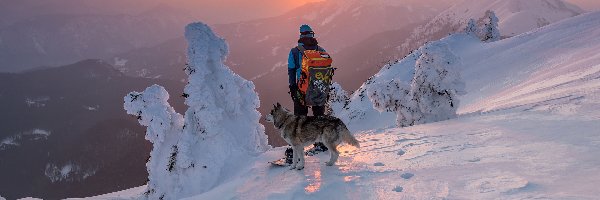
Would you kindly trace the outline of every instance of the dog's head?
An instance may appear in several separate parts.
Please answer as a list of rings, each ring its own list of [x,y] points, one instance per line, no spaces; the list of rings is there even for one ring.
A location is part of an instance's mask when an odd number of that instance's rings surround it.
[[[278,123],[285,119],[287,115],[289,115],[290,114],[288,110],[284,108],[278,103],[277,103],[270,112],[265,118],[266,121],[269,122],[274,123]]]

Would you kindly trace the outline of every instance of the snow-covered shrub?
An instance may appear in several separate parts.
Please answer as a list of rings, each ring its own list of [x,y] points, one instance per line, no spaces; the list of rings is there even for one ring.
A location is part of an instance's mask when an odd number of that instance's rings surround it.
[[[491,42],[492,42],[500,40],[501,35],[498,26],[499,19],[498,19],[493,11],[488,10],[485,16],[486,20],[487,20],[483,30],[482,31],[482,41]]]
[[[397,116],[396,119],[396,124],[401,127],[414,125],[414,122],[421,118],[421,115],[415,103],[410,85],[404,82],[393,79],[388,82],[375,83],[368,88],[367,91],[369,98],[372,102],[375,109],[380,112],[395,112]]]
[[[474,19],[470,19],[466,26],[464,30],[465,34],[470,35],[476,37],[478,37],[477,36],[479,32],[477,25],[477,24]]]
[[[340,117],[339,116],[341,112],[348,103],[349,101],[349,97],[347,93],[339,84],[334,82],[330,87],[329,98],[325,106],[326,110],[326,115],[336,116]]]
[[[228,47],[224,40],[215,35],[206,24],[194,23],[187,26],[185,34],[188,44],[188,63],[184,71],[189,75],[188,82],[184,90],[185,104],[189,106],[184,117],[176,113],[168,103],[168,94],[161,86],[152,86],[141,93],[133,92],[125,97],[125,108],[129,114],[137,115],[141,125],[148,126],[147,139],[153,143],[151,157],[147,164],[149,175],[148,187],[145,194],[148,199],[178,199],[200,194],[237,175],[238,171],[249,161],[249,157],[256,156],[269,148],[263,126],[259,122],[260,114],[257,110],[259,102],[253,83],[240,77],[223,64],[228,52]]]
[[[422,56],[416,61],[415,74],[411,84],[411,88],[414,100],[423,116],[420,120],[415,118],[415,124],[439,121],[449,119],[455,117],[459,101],[457,97],[465,93],[465,84],[462,80],[456,68],[460,63],[459,58],[452,53],[445,42],[433,42],[427,44],[421,48]]]
[[[426,44],[417,51],[419,56],[414,65],[415,71],[411,83],[393,78],[386,81],[381,80],[371,83],[367,88],[367,94],[375,109],[381,112],[396,112],[397,118],[397,126],[402,127],[448,119],[455,117],[458,104],[457,95],[464,94],[464,85],[456,69],[455,65],[460,65],[460,61],[449,49],[446,43],[438,41]]]

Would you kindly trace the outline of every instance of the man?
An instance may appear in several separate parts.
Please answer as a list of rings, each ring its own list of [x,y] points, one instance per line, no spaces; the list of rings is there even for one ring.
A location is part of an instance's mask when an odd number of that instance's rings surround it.
[[[289,54],[288,61],[289,89],[294,105],[294,114],[300,116],[306,116],[308,113],[308,106],[305,106],[302,102],[297,83],[301,76],[301,67],[303,56],[303,51],[298,47],[302,46],[306,50],[315,50],[325,52],[325,51],[322,47],[318,46],[318,42],[315,37],[315,34],[309,25],[303,24],[300,28],[300,38],[298,41],[298,46],[291,49]],[[310,155],[318,153],[318,152],[327,151],[327,148],[321,143],[315,143],[313,148],[306,153]],[[312,106],[312,111],[314,116],[323,116],[325,111],[325,106]],[[286,156],[293,155],[290,147],[286,152]],[[291,159],[287,159],[288,163],[291,163]]]

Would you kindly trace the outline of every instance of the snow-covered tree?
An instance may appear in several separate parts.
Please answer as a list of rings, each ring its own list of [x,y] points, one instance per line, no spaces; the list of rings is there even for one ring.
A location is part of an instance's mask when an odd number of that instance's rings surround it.
[[[156,85],[152,85],[143,92],[132,92],[125,96],[125,102],[124,107],[128,114],[136,115],[140,124],[148,127],[146,133],[145,139],[155,144],[160,144],[164,141],[166,134],[170,132],[183,124],[183,117],[174,110],[168,103],[169,95],[167,91],[162,86]]]
[[[176,113],[167,102],[168,94],[162,87],[154,85],[142,93],[133,92],[125,97],[125,109],[130,114],[138,116],[141,125],[148,126],[147,139],[153,143],[151,158],[147,164],[149,175],[148,187],[145,194],[148,199],[178,199],[195,195],[207,191],[223,180],[240,174],[237,170],[249,161],[249,157],[255,156],[269,148],[263,126],[259,122],[260,114],[257,110],[259,102],[253,83],[240,77],[223,64],[229,48],[224,40],[215,35],[206,24],[194,23],[187,26],[185,34],[188,44],[188,64],[184,70],[189,75],[188,82],[184,90],[185,104],[189,106],[184,117]]]
[[[500,40],[501,35],[498,26],[499,19],[498,19],[493,11],[488,10],[486,13],[485,17],[486,19],[486,23],[483,30],[482,31],[482,41],[491,42],[497,41]]]
[[[470,19],[465,28],[464,31],[467,35],[469,35],[477,37],[479,31],[477,27],[477,24],[474,19]]]
[[[465,85],[456,67],[460,65],[460,59],[451,52],[446,43],[442,42],[433,42],[427,44],[421,48],[422,55],[416,62],[414,77],[411,84],[413,99],[416,103],[423,116],[421,119],[416,119],[415,124],[418,124],[450,119],[455,117],[459,102],[458,95],[465,94]]]
[[[458,95],[464,94],[464,85],[457,71],[456,66],[461,64],[459,59],[451,52],[446,43],[440,41],[427,44],[419,49],[418,58],[415,63],[415,75],[410,83],[395,79],[388,80],[387,82],[376,82],[371,84],[367,89],[367,94],[375,109],[381,112],[396,112],[397,118],[397,126],[402,127],[438,121],[452,118],[456,116],[456,110],[458,106]]]
[[[397,116],[396,118],[398,127],[404,127],[414,125],[414,121],[421,118],[421,113],[418,108],[413,99],[413,93],[409,84],[398,80],[393,79],[388,82],[378,83],[373,83],[367,90],[367,95],[372,102],[374,108],[380,112],[395,112]]]
[[[348,94],[338,83],[334,82],[330,87],[329,98],[325,106],[326,110],[325,114],[328,115],[335,116],[339,116],[339,115],[344,107],[348,104],[349,100],[349,98]]]

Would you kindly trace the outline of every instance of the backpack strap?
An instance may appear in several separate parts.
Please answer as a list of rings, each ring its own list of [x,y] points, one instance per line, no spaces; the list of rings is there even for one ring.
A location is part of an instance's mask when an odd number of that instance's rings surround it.
[[[301,55],[302,55],[302,54],[306,49],[301,45],[299,45],[295,48],[298,50],[298,54],[296,55],[294,55],[294,61],[296,65],[296,68],[294,69],[298,69],[301,68],[301,63],[298,59],[298,56]]]
[[[306,48],[302,45],[298,45],[297,48],[299,50],[302,52],[306,51]]]

